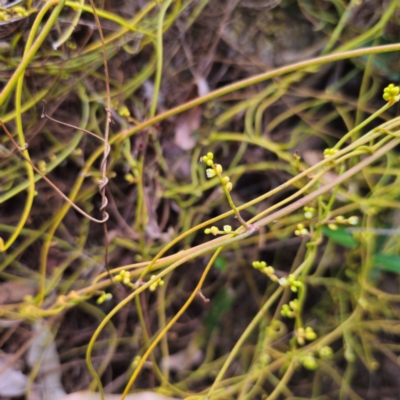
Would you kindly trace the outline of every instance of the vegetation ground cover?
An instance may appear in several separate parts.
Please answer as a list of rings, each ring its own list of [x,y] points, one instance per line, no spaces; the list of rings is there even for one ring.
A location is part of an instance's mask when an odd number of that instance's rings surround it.
[[[21,369],[28,382],[23,390],[29,399],[38,389],[46,399],[45,380],[57,369],[62,389],[71,394],[83,390],[98,391],[100,398],[116,392],[122,400],[131,392],[145,391],[171,398],[200,399],[398,399],[399,347],[399,143],[399,30],[400,8],[397,0],[379,1],[238,0],[90,1],[50,1],[2,2],[0,10],[0,118],[2,126],[0,140],[0,280],[2,372]],[[46,371],[44,358],[29,362],[33,342],[45,330],[51,333],[47,346],[55,344],[60,363]]]

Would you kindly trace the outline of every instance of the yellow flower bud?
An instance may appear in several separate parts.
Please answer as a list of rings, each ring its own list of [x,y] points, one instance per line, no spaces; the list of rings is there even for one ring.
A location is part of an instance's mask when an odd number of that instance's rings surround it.
[[[217,227],[213,226],[210,228],[210,232],[214,235],[218,235],[216,234],[220,231],[219,230]]]
[[[223,169],[221,165],[219,164],[215,164],[215,170],[216,174],[220,175],[223,171]]]
[[[210,179],[216,176],[216,173],[214,169],[207,169],[206,172],[207,177]]]
[[[47,171],[47,165],[45,161],[44,160],[40,160],[39,162],[38,160],[38,168],[44,175]]]
[[[305,330],[304,336],[308,341],[312,341],[316,339],[317,337],[317,335],[311,327],[307,327]]]
[[[118,109],[118,114],[122,117],[128,117],[130,116],[130,112],[128,108],[126,108],[128,107],[124,105],[122,106]]]
[[[332,357],[333,356],[333,352],[332,348],[328,346],[323,346],[319,351],[319,355],[321,359],[328,359]]]
[[[348,223],[351,225],[357,225],[359,222],[359,218],[356,216],[352,216],[348,218]]]
[[[344,216],[340,215],[336,217],[335,216],[335,221],[338,223],[344,223],[345,221],[345,220]]]

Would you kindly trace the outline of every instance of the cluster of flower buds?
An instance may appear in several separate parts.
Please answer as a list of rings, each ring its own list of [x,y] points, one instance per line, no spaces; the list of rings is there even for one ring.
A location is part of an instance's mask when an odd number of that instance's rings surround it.
[[[289,304],[283,304],[281,311],[281,315],[284,317],[289,318],[293,318],[296,316],[296,312],[297,312],[299,308],[299,304],[297,299],[295,299],[291,301],[290,300]]]
[[[106,301],[107,301],[111,300],[113,296],[112,295],[111,293],[103,293],[97,300],[97,304],[102,304]]]
[[[206,171],[206,174],[209,179],[214,178],[212,177],[219,176],[220,178],[222,183],[229,193],[232,189],[232,182],[231,184],[230,179],[228,176],[222,177],[221,176],[223,172],[223,167],[219,164],[215,164],[214,161],[214,155],[212,152],[208,152],[205,156],[201,157],[201,161],[205,163],[209,167]]]
[[[308,206],[304,207],[304,217],[309,220],[313,218],[315,215],[316,210],[315,209],[314,207],[306,207]]]
[[[114,278],[116,282],[121,282],[126,285],[129,285],[129,287],[131,283],[130,276],[130,272],[125,270],[123,270]]]
[[[327,158],[335,154],[340,150],[332,148],[328,148],[324,150],[324,158]]]
[[[228,234],[232,232],[232,227],[229,225],[224,225],[223,230],[224,231],[219,230],[216,226],[213,226],[210,228],[205,229],[204,233],[207,234],[212,234],[215,236],[219,234]]]
[[[314,341],[317,337],[317,335],[313,329],[314,328],[308,327],[305,328],[301,327],[295,331],[296,339],[299,345],[304,346],[305,342],[305,340],[310,341]]]
[[[300,357],[300,361],[304,368],[308,369],[309,370],[316,370],[318,367],[317,357],[312,352],[308,352],[306,353]],[[318,354],[321,360],[322,359],[328,359],[332,358],[333,354],[333,352],[332,348],[328,346],[324,346],[319,350]]]
[[[286,277],[278,278],[273,267],[267,265],[266,261],[254,261],[252,264],[253,267],[261,272],[270,278],[273,282],[277,282],[280,285],[284,287],[290,287],[293,292],[297,292],[299,287],[303,285],[301,281],[297,280],[293,274],[290,274]]]
[[[400,99],[400,87],[393,84],[389,84],[383,91],[383,99],[391,104],[398,102]]]
[[[344,216],[340,215],[335,217],[334,222],[333,221],[328,224],[328,227],[332,230],[336,230],[338,229],[338,225],[350,225],[354,226],[358,224],[359,222],[359,217],[357,216],[352,216],[346,219]]]
[[[267,263],[264,261],[254,261],[252,264],[253,267],[261,272],[267,276],[274,282],[279,282],[279,278],[275,275],[275,271],[273,267],[271,266],[267,266]]]
[[[296,279],[296,278],[293,274],[289,274],[287,278],[285,277],[279,279],[279,284],[284,287],[286,287],[290,286],[292,292],[296,292],[299,290],[297,289],[303,286],[302,282]]]
[[[158,288],[156,287],[162,286],[164,285],[164,281],[160,278],[158,279],[150,285],[149,289],[150,291],[154,291]],[[151,278],[152,279],[156,277],[155,275],[152,275]]]
[[[295,235],[300,237],[304,237],[309,235],[309,231],[306,229],[304,225],[300,223],[300,224],[297,225],[297,228],[294,233],[295,233]]]

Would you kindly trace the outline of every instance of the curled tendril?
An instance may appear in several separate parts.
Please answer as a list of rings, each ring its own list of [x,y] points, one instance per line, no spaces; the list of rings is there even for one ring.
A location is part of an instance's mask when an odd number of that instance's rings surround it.
[[[22,152],[28,148],[27,142],[24,147],[20,147],[9,132],[4,123],[0,119],[0,123],[4,131],[16,149],[24,160],[29,163],[34,170],[67,202],[78,212],[95,223],[104,224],[109,218],[109,216],[105,209],[108,203],[108,200],[105,194],[105,189],[109,179],[105,175],[106,172],[103,166],[102,178],[101,182],[104,184],[100,185],[100,192],[102,196],[102,203],[100,209],[102,212],[102,219],[97,219],[89,215],[68,198],[62,191],[33,164],[31,160],[24,155]],[[105,151],[104,153],[108,155],[110,152],[110,145],[102,138],[87,130],[55,119],[49,116],[46,112],[46,107],[47,103],[43,99],[43,108],[41,118],[45,118],[57,123],[67,126],[71,128],[80,130],[93,136],[105,143]]]

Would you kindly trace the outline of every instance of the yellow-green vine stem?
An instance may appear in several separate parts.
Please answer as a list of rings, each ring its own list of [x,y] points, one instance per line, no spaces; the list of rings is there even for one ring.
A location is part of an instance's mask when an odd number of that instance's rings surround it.
[[[23,75],[26,68],[31,61],[51,30],[65,4],[66,0],[62,0],[58,1],[50,1],[45,3],[45,4],[38,14],[33,25],[30,33],[30,37],[34,35],[38,31],[40,23],[44,16],[50,8],[57,5],[49,17],[37,38],[30,48],[26,47],[27,51],[24,55],[16,70],[5,86],[0,94],[0,106],[2,105],[13,89],[17,84],[19,78]]]

